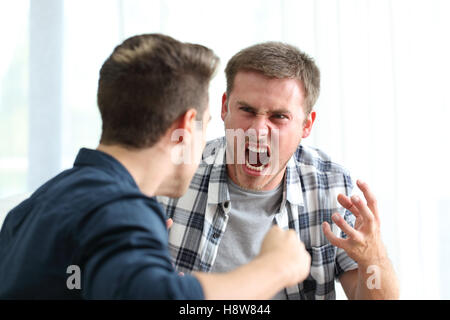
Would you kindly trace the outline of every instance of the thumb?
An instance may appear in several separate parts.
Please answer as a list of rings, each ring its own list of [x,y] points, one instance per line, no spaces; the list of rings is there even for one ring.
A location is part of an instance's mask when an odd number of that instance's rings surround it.
[[[331,244],[337,247],[344,249],[346,242],[347,241],[343,239],[338,237],[333,233],[329,224],[327,223],[329,222],[323,222],[322,227],[324,234]]]

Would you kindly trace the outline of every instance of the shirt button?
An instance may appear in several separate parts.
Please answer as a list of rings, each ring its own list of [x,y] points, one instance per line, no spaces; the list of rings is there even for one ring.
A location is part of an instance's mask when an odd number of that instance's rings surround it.
[[[222,203],[222,207],[223,211],[226,215],[230,212],[231,208],[230,202],[228,201],[224,201],[226,202]]]

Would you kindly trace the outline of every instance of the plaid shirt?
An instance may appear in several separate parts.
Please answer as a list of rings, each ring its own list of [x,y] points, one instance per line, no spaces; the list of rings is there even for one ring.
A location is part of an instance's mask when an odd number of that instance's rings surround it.
[[[329,157],[318,149],[300,145],[287,164],[284,180],[283,195],[280,210],[275,216],[275,222],[283,229],[295,229],[312,258],[310,275],[300,284],[286,288],[287,299],[335,299],[335,281],[343,272],[357,268],[357,264],[342,250],[331,245],[322,232],[321,225],[323,221],[327,221],[335,234],[346,237],[331,220],[332,213],[339,212],[350,225],[354,226],[354,216],[337,203],[337,196],[340,192],[349,196],[353,186],[350,176],[344,168],[330,161]],[[169,231],[169,246],[173,262],[179,271],[187,273],[194,271],[209,272],[215,260],[221,238],[227,225],[228,215],[232,206],[228,189],[225,152],[226,146],[225,137],[207,142],[202,159],[186,194],[180,198],[157,197],[166,210],[167,214],[174,222]]]

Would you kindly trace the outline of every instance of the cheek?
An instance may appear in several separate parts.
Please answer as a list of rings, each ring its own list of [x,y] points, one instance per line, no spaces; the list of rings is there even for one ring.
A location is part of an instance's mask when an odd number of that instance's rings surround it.
[[[279,138],[280,152],[281,158],[288,158],[294,153],[298,146],[301,141],[301,139],[303,131],[299,127],[298,129],[290,130],[282,130],[284,129],[279,130]]]
[[[224,125],[226,129],[232,128],[233,121],[232,120],[230,115],[228,113],[227,116],[223,119]]]
[[[241,129],[246,130],[249,126],[246,119],[238,115],[228,113],[224,120],[224,124],[226,129]]]
[[[205,129],[202,133],[201,137],[199,137],[199,141],[201,141],[201,150],[203,150],[206,144],[206,131]]]
[[[183,165],[180,171],[179,177],[183,177],[179,180],[181,180],[182,184],[189,184],[193,177],[196,171],[197,167],[198,166],[193,163],[191,163]]]

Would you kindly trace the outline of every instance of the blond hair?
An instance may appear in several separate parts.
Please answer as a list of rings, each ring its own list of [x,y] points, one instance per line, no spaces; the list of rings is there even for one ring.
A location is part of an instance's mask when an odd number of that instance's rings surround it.
[[[276,42],[266,42],[251,46],[240,51],[231,58],[226,67],[225,71],[227,82],[227,95],[228,97],[233,89],[234,81],[236,74],[240,71],[256,71],[268,77],[273,78],[283,79],[287,78],[298,79],[303,83],[306,93],[305,102],[306,102],[305,111],[307,115],[311,112],[314,105],[318,98],[320,90],[320,72],[313,59],[295,47],[286,43]]]

